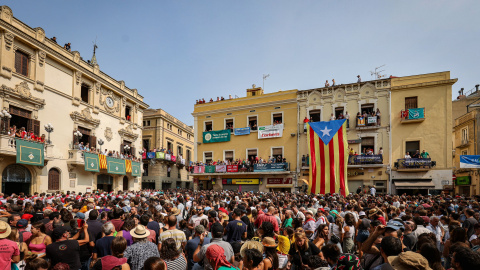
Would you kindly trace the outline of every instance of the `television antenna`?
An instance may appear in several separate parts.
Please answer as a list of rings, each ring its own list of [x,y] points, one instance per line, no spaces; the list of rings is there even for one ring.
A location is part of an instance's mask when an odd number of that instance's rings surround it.
[[[266,79],[271,75],[269,74],[263,74],[263,83],[262,88],[264,91],[264,83]]]
[[[380,69],[385,66],[387,65],[385,64],[378,67],[375,67],[374,71],[370,71],[371,75],[374,79],[374,80],[384,78],[386,75],[380,73],[386,70],[385,69],[379,70]]]

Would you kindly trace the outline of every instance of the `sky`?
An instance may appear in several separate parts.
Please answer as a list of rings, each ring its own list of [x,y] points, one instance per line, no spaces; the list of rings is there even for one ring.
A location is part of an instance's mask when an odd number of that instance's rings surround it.
[[[151,108],[162,108],[188,125],[193,125],[192,113],[196,99],[235,96],[244,97],[252,84],[263,86],[263,74],[270,74],[264,85],[265,93],[295,89],[304,90],[323,86],[326,80],[336,79],[337,84],[355,82],[358,74],[364,81],[373,79],[370,71],[385,64],[383,75],[403,76],[446,71],[451,71],[451,78],[459,78],[451,91],[455,99],[460,88],[471,89],[480,82],[480,25],[479,21],[480,1],[476,0],[415,0],[389,1],[251,0],[234,1],[230,0],[149,0],[139,1],[107,0],[60,1],[16,0],[1,0],[0,4],[10,6],[14,16],[33,28],[42,27],[48,37],[56,36],[59,44],[72,43],[72,51],[78,51],[85,60],[92,58],[94,39],[98,45],[96,56],[101,70],[116,79],[125,81],[127,87],[137,89]]]

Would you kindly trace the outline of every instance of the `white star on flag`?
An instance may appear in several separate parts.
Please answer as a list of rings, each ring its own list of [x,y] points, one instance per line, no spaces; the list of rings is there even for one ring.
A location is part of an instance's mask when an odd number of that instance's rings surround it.
[[[330,136],[330,134],[329,134],[331,130],[332,129],[327,129],[327,126],[324,126],[326,127],[322,130],[320,131],[324,134],[321,136]]]

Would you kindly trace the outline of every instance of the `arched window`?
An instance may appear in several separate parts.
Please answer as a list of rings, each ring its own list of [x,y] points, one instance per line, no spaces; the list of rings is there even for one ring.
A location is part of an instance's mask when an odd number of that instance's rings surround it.
[[[4,169],[2,176],[2,182],[6,182],[25,183],[30,183],[31,181],[31,175],[28,169],[25,167],[21,165],[17,164],[11,164]]]
[[[48,177],[48,190],[60,190],[60,173],[58,169],[53,168],[49,170]]]

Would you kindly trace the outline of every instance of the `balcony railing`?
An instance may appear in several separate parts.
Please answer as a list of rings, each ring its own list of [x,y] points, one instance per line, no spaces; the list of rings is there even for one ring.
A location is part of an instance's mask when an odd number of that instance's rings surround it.
[[[351,155],[353,156],[349,156],[348,165],[368,165],[379,164],[383,164],[383,156],[381,155]]]
[[[13,137],[6,135],[0,135],[0,153],[5,155],[16,156],[17,154],[15,137]],[[53,146],[54,145],[45,143],[44,146],[44,156],[47,161],[52,158],[53,158]]]
[[[244,164],[238,165],[215,165],[197,166],[193,166],[191,173],[198,174],[224,173],[245,173],[249,172],[260,173],[281,172],[290,171],[290,163],[285,162],[283,163],[267,163],[248,165]]]
[[[358,130],[367,129],[376,129],[380,128],[380,119],[376,116],[369,116],[365,117],[361,116],[356,118],[356,127],[354,127]]]
[[[404,123],[408,123],[421,122],[425,120],[425,108],[410,108],[412,109],[402,110],[401,113],[401,122]]]
[[[402,158],[404,159],[399,159],[394,163],[394,167],[400,170],[420,170],[429,169],[436,166],[436,161],[432,161],[431,158],[406,158],[408,159]]]

